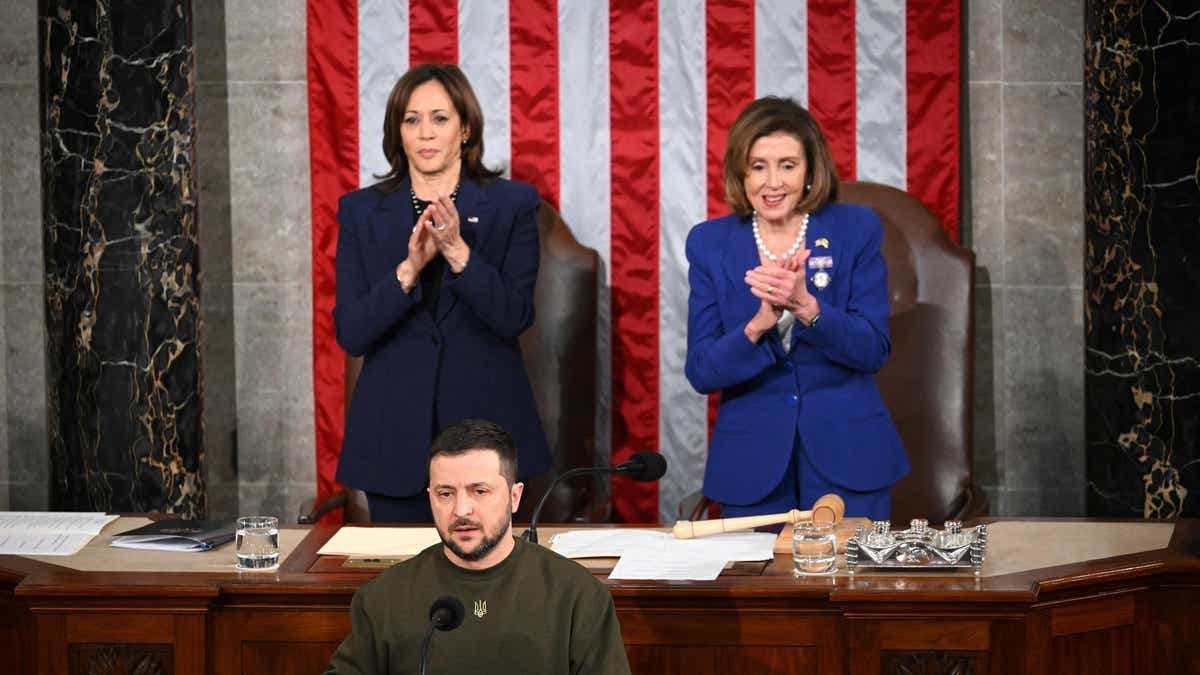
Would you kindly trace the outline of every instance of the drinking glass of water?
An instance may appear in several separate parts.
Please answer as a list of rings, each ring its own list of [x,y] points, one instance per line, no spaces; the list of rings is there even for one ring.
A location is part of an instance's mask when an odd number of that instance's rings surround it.
[[[277,517],[252,516],[238,518],[236,525],[236,548],[237,566],[242,569],[269,569],[277,566],[279,559],[279,538],[278,521]]]
[[[833,524],[802,521],[794,524],[792,544],[795,575],[811,575],[830,574],[836,571],[837,537]]]

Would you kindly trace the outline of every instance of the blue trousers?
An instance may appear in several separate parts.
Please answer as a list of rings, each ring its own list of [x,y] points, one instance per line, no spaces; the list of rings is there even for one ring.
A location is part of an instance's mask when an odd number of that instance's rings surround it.
[[[720,504],[720,518],[780,513],[796,508],[808,510],[818,498],[829,493],[838,494],[845,501],[845,517],[866,517],[872,520],[890,520],[890,486],[875,491],[857,492],[828,482],[809,461],[798,434],[795,438],[791,460],[778,485],[763,500],[750,504]]]

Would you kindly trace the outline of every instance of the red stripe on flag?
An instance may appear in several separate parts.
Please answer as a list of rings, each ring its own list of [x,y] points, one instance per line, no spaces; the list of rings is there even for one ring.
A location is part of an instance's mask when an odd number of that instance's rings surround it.
[[[754,0],[731,0],[721,3],[707,3],[706,8],[706,76],[707,106],[706,120],[707,166],[707,214],[710,219],[729,213],[730,209],[725,199],[724,180],[724,154],[729,130],[740,111],[754,99],[755,85],[755,49]],[[720,398],[719,394],[710,394],[708,398],[708,429],[710,437],[715,422]]]
[[[513,178],[531,183],[537,188],[542,197],[557,207],[559,203],[559,125],[557,7],[555,0],[511,0],[510,5],[510,41],[511,173]]]
[[[945,3],[939,0],[908,0],[906,17],[907,125],[908,129],[907,182],[909,191],[939,217],[951,238],[958,242],[958,224],[960,157],[960,7],[958,2]]]
[[[337,199],[340,195],[357,187],[358,169],[357,3],[353,0],[310,0],[307,6],[307,69],[312,221],[313,357],[313,382],[318,498],[324,498],[339,489],[334,480],[344,428],[343,415],[345,354],[336,343],[332,317],[335,293],[335,262],[338,227],[336,220]],[[339,522],[340,511],[325,517],[324,522]]]
[[[729,0],[721,3],[708,3],[706,7],[707,149],[708,218],[713,218],[729,213],[730,209],[725,200],[723,173],[725,147],[729,129],[742,109],[754,100],[755,76],[754,47],[755,43],[754,0]]]
[[[611,207],[612,435],[612,463],[621,463],[637,451],[658,448],[659,405],[658,352],[659,229],[658,86],[658,36],[657,3],[634,0],[611,0],[609,5],[610,37]],[[614,477],[612,485],[614,519],[624,522],[657,522],[658,485]]]
[[[409,3],[409,63],[414,66],[424,63],[457,63],[458,49],[457,2],[425,2],[414,0]]]
[[[808,0],[809,109],[821,127],[829,143],[840,178],[844,180],[853,180],[856,173],[856,79],[855,0]]]

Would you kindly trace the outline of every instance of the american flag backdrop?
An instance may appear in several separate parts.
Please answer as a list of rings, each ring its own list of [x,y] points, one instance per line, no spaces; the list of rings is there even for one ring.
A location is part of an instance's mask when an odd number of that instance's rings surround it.
[[[332,320],[337,197],[372,181],[388,169],[381,150],[383,113],[390,88],[410,64],[432,61],[457,63],[468,74],[485,112],[485,162],[533,185],[560,210],[578,240],[598,251],[603,261],[599,340],[601,386],[596,436],[616,464],[638,450],[658,449],[671,467],[659,484],[613,481],[614,516],[627,522],[673,521],[679,500],[700,488],[705,460],[709,405],[685,380],[687,269],[683,242],[692,224],[725,213],[721,175],[726,131],[741,108],[756,97],[770,94],[794,97],[814,113],[831,143],[841,178],[881,182],[905,189],[926,203],[956,239],[959,190],[960,2],[954,0],[532,0],[325,0],[308,0],[308,76],[311,161],[314,385],[319,493],[331,493],[343,428],[343,354],[334,339]]]

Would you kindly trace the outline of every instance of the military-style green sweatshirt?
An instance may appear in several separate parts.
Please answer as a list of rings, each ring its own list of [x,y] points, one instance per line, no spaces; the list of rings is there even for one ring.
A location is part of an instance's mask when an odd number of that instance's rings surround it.
[[[429,608],[438,597],[450,595],[461,600],[467,613],[461,626],[449,632],[435,631],[430,644],[428,675],[467,674],[626,674],[630,672],[611,595],[584,567],[536,544],[515,540],[516,547],[504,561],[486,570],[466,570],[449,561],[440,543],[387,570],[356,593],[351,604],[352,631],[334,654],[325,675],[373,675],[418,673],[421,642],[429,624]]]

